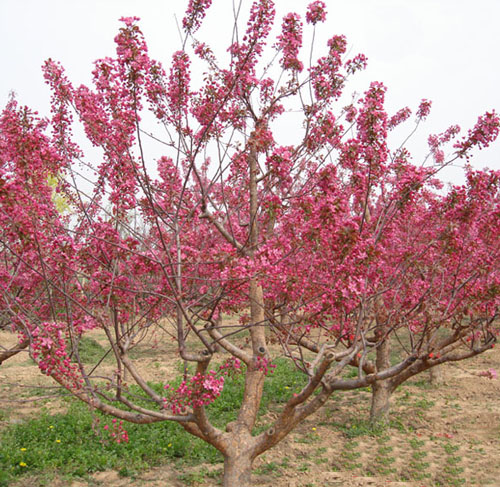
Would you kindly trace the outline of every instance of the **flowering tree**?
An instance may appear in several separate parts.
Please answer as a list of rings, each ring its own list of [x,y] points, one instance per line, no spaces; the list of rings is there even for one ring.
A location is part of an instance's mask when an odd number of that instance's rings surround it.
[[[73,86],[58,63],[48,60],[43,71],[53,94],[51,120],[42,120],[12,99],[0,117],[1,288],[4,312],[41,370],[90,406],[122,420],[141,423],[171,420],[218,449],[225,458],[224,486],[248,486],[253,459],[282,440],[298,423],[321,407],[335,390],[374,387],[374,418],[384,413],[394,386],[421,371],[448,360],[459,360],[483,352],[495,343],[499,296],[499,173],[467,171],[467,185],[443,192],[435,174],[447,164],[495,140],[500,124],[495,112],[485,114],[467,136],[459,140],[456,127],[430,139],[430,162],[416,167],[405,148],[389,151],[387,132],[410,117],[409,108],[389,117],[384,109],[385,86],[373,82],[362,98],[343,108],[337,106],[348,78],[367,64],[364,55],[345,60],[346,40],[339,35],[329,39],[325,55],[306,66],[300,57],[303,24],[296,13],[286,15],[273,45],[277,65],[262,62],[275,17],[272,0],[254,1],[243,36],[236,27],[225,65],[195,35],[211,2],[190,0],[183,24],[186,48],[174,54],[169,71],[150,58],[136,18],[125,18],[116,40],[117,56],[96,61],[92,88]],[[180,359],[196,365],[177,386],[166,378],[162,394],[151,386],[129,352],[159,326],[174,338]],[[309,380],[289,398],[272,424],[262,434],[252,435],[265,384],[277,354],[290,358]],[[221,394],[227,374],[244,373],[244,395],[236,420],[221,430],[212,424],[205,408]],[[116,367],[111,377],[99,377],[79,357],[80,338],[95,329],[105,333]],[[90,143],[101,151],[101,163],[90,165],[71,133],[74,123],[80,122]],[[281,144],[279,125],[293,111],[302,114],[294,145]],[[326,18],[325,3],[316,0],[308,6],[305,18],[312,29]],[[190,67],[194,58],[207,69],[199,86],[191,80]],[[134,380],[151,403],[148,408],[132,394],[124,375]],[[155,116],[162,134],[149,135],[144,129],[148,113]],[[424,100],[416,112],[417,125],[428,115],[431,104]],[[149,153],[152,141],[161,144],[163,155],[153,160]],[[398,361],[389,363],[390,346],[400,343]],[[345,379],[341,374],[347,366],[358,367],[357,377]],[[114,436],[127,440],[120,422],[113,423]],[[451,157],[445,161],[443,148],[454,139]],[[60,212],[54,192],[71,210]],[[238,324],[227,325],[226,316],[234,316]]]

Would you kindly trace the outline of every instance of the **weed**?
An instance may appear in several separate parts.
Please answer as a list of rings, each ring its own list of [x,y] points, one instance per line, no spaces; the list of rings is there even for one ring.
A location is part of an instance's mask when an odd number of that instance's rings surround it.
[[[314,459],[314,463],[318,465],[323,464],[328,462],[328,459],[323,457],[315,457]]]
[[[393,451],[393,447],[389,446],[383,446],[379,448],[378,451],[379,454],[384,455]]]
[[[418,387],[422,389],[433,389],[434,385],[427,379],[421,379],[419,380],[413,381],[409,381],[406,385],[410,386],[411,385]]]
[[[420,400],[415,401],[414,405],[420,409],[424,410],[428,410],[429,409],[433,406],[435,405],[435,401],[429,400],[425,398],[418,399]]]
[[[345,458],[349,460],[354,460],[360,457],[360,452],[356,451],[344,451],[346,452],[342,452],[342,456]]]
[[[455,465],[461,462],[462,458],[458,456],[451,456],[446,459],[446,460],[449,465]]]
[[[382,456],[377,456],[375,459],[376,462],[381,465],[386,466],[390,465],[395,462],[395,458],[394,457]]]
[[[351,419],[350,424],[338,423],[331,423],[335,426],[348,438],[353,438],[361,436],[371,436],[375,437],[380,436],[386,431],[387,425],[383,423],[377,423],[373,424],[368,420],[357,418]]]
[[[409,441],[410,446],[414,449],[418,449],[422,447],[425,443],[425,441],[423,440],[419,440],[416,438],[411,438]]]
[[[205,472],[200,471],[198,472],[192,472],[182,473],[177,476],[178,480],[180,480],[188,486],[204,483],[205,479]]]
[[[459,447],[458,445],[454,445],[448,442],[444,444],[443,447],[446,453],[450,455],[455,452],[459,449]]]
[[[267,463],[263,464],[257,468],[255,469],[255,473],[259,475],[275,475],[279,474],[279,465],[275,462],[274,461]]]
[[[416,451],[412,453],[412,458],[416,460],[420,460],[426,457],[427,456],[427,452],[423,451]]]
[[[311,444],[318,441],[319,439],[318,435],[314,433],[308,433],[298,439],[297,438],[297,442],[303,444]]]
[[[358,446],[359,446],[359,442],[355,441],[347,441],[344,445],[344,449],[348,450],[352,450]]]
[[[391,437],[388,435],[385,435],[381,436],[376,440],[379,445],[382,445],[390,441]]]

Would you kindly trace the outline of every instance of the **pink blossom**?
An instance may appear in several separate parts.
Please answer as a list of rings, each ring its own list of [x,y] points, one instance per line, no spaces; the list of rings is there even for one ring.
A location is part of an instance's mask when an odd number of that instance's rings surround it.
[[[208,8],[212,5],[212,0],[189,0],[188,6],[184,17],[182,21],[183,28],[188,32],[193,33],[197,31],[200,26]]]
[[[431,109],[432,102],[428,100],[424,99],[423,99],[420,104],[417,111],[416,115],[418,120],[425,120],[429,114]]]
[[[317,0],[310,3],[307,8],[306,19],[307,23],[314,25],[319,22],[324,22],[326,19],[326,5],[322,0]]]
[[[284,17],[282,27],[282,32],[278,38],[277,46],[282,50],[283,54],[281,64],[284,69],[292,69],[298,71],[302,71],[303,67],[302,63],[298,59],[298,52],[302,44],[302,23],[299,16],[294,13],[289,13]]]

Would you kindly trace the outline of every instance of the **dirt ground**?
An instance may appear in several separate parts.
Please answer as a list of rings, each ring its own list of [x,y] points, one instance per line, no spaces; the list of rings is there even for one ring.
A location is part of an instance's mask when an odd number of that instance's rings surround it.
[[[442,386],[429,386],[426,376],[420,376],[394,393],[390,428],[375,434],[362,430],[369,406],[369,391],[357,391],[335,395],[322,410],[307,420],[276,447],[259,458],[255,464],[253,485],[264,487],[317,487],[321,486],[366,487],[383,487],[481,486],[500,487],[500,380],[478,377],[477,372],[490,368],[500,368],[500,350],[496,348],[481,356],[459,365],[446,365],[441,368]],[[110,487],[182,487],[186,486],[213,487],[221,484],[215,472],[222,472],[222,465],[206,464],[180,471],[172,464],[142,472],[138,478],[122,477],[115,471],[98,472],[87,481],[74,481],[69,487],[105,486]],[[50,379],[40,374],[26,354],[20,354],[0,366],[0,409],[9,411],[7,419],[0,423],[0,427],[24,420],[35,415],[39,404],[28,399],[17,401],[24,387],[40,386],[49,394],[53,385]],[[150,372],[150,380],[158,380],[176,367],[153,365],[154,357],[139,358]],[[36,487],[36,478],[25,477],[14,487]],[[43,404],[55,412],[62,409],[55,399]],[[0,332],[0,343],[10,342],[11,337],[5,332]],[[56,480],[53,487],[68,487],[66,483]],[[38,401],[43,400],[43,394],[38,391]]]

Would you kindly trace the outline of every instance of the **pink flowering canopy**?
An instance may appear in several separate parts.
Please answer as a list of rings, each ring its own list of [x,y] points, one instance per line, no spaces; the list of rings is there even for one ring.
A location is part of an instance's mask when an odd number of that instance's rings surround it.
[[[431,102],[424,99],[414,113],[407,106],[391,115],[385,109],[386,86],[376,81],[347,106],[342,106],[349,78],[367,65],[362,53],[347,59],[347,39],[332,35],[317,60],[302,51],[304,28],[320,29],[327,16],[326,3],[314,0],[305,10],[305,25],[299,12],[284,16],[275,39],[270,38],[276,14],[272,0],[255,0],[223,60],[218,60],[210,46],[195,37],[211,6],[211,1],[190,1],[182,24],[185,35],[184,49],[175,52],[167,69],[150,57],[137,18],[125,18],[116,39],[116,56],[95,61],[91,86],[73,86],[60,64],[49,59],[42,70],[52,93],[52,115],[46,120],[11,99],[0,117],[0,284],[3,313],[42,371],[89,405],[122,420],[144,423],[171,419],[220,450],[226,461],[225,485],[245,485],[253,459],[282,439],[296,424],[319,408],[334,391],[391,382],[391,387],[432,366],[482,353],[496,342],[500,294],[500,171],[476,171],[468,162],[474,151],[490,145],[498,136],[500,121],[495,111],[487,112],[461,139],[456,125],[428,138],[429,158],[415,162],[405,146],[390,148],[387,134],[397,126],[411,134],[430,114]],[[309,377],[306,386],[292,394],[273,424],[262,434],[252,436],[265,381],[270,379],[278,354],[288,358]],[[149,385],[130,352],[140,343],[155,343],[159,335],[174,343],[179,358],[196,366],[177,386],[166,376],[161,394]],[[212,425],[205,407],[219,398],[228,375],[245,374],[245,393],[238,419],[223,431]],[[79,342],[87,332],[106,335],[115,366],[105,379],[79,357]],[[444,189],[438,178],[441,168],[463,161],[465,183]],[[397,365],[371,358],[393,343],[401,344]],[[150,408],[137,404],[128,389],[126,375],[150,398]],[[72,130],[78,125],[99,156],[90,161]],[[121,423],[116,421],[107,428],[118,442],[129,440]],[[347,366],[357,367],[357,377],[343,380],[341,372]],[[295,134],[292,146],[278,129],[282,123]],[[201,80],[191,75],[195,62],[205,70]],[[290,129],[292,110],[302,116],[296,128]],[[58,209],[57,200],[64,200],[66,211]]]

